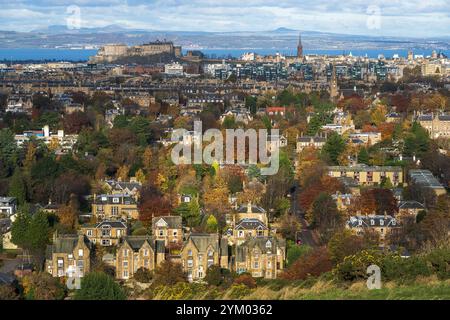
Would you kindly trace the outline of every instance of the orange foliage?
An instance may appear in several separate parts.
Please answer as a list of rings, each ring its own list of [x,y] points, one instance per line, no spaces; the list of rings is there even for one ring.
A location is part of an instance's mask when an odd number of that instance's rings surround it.
[[[310,276],[318,276],[323,273],[331,271],[333,267],[332,261],[326,247],[321,247],[312,251],[299,259],[293,263],[291,267],[279,276],[282,278],[290,280],[301,280],[305,279]]]

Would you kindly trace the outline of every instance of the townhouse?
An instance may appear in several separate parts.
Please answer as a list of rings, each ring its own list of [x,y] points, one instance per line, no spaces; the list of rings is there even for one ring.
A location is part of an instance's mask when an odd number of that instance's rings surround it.
[[[328,167],[329,176],[337,178],[345,177],[354,179],[360,186],[373,185],[378,185],[382,183],[384,179],[389,179],[394,186],[396,186],[404,182],[403,171],[401,167],[391,166],[368,166],[360,164],[352,166],[332,166]]]
[[[124,222],[120,221],[110,221],[106,220],[99,223],[81,226],[81,232],[94,244],[98,244],[102,246],[115,246],[119,244],[120,238],[127,235],[127,226]]]
[[[227,239],[223,237],[220,239],[218,234],[206,234],[192,233],[184,243],[179,258],[181,261],[184,271],[187,275],[188,280],[189,282],[201,280],[205,277],[207,269],[213,265],[219,265],[223,268],[228,268],[228,246]]]
[[[132,278],[138,269],[143,268],[152,271],[165,259],[165,249],[163,241],[156,240],[149,236],[126,236],[128,237],[123,237],[116,250],[116,279],[126,280]]]

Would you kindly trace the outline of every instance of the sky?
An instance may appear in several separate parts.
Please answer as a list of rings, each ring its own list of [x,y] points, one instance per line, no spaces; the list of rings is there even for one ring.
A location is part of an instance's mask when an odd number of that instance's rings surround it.
[[[421,37],[450,37],[450,0],[277,0],[122,0],[0,0],[0,30],[27,31],[45,28],[52,25],[69,25],[73,27],[101,27],[113,24],[129,28],[175,31],[260,31],[271,30],[282,27],[300,30],[380,36]]]

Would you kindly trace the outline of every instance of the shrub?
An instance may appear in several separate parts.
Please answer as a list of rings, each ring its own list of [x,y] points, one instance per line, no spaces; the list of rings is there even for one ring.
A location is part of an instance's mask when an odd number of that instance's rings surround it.
[[[441,279],[445,279],[450,278],[450,248],[446,247],[437,248],[428,253],[424,258],[429,265],[433,273],[436,273]]]
[[[60,300],[64,299],[66,293],[65,286],[61,283],[59,279],[53,277],[49,274],[45,272],[37,273],[36,272],[26,276],[22,280],[22,285],[24,289],[24,294],[26,299],[35,300]]]
[[[418,276],[431,276],[431,271],[426,262],[422,257],[417,257],[403,258],[398,255],[391,255],[393,254],[385,256],[383,259],[382,270],[381,276],[387,280],[414,280]]]
[[[343,261],[336,266],[333,270],[333,274],[338,280],[347,281],[352,281],[367,278],[367,267],[373,264],[381,266],[383,257],[381,252],[377,250],[364,250],[355,254],[345,257]]]
[[[152,280],[152,276],[153,276],[151,271],[145,268],[141,267],[135,272],[134,277],[135,280],[142,283],[148,283]]]
[[[246,285],[242,284],[233,284],[230,289],[229,294],[228,294],[230,299],[237,299],[235,300],[241,299],[246,296],[250,294],[252,291],[252,289],[248,288]]]
[[[342,262],[346,256],[352,255],[364,249],[365,246],[363,238],[359,236],[354,234],[349,230],[345,230],[336,233],[332,236],[328,244],[328,248],[331,258],[335,264]]]
[[[301,257],[310,252],[312,248],[310,246],[306,245],[298,245],[290,241],[290,245],[287,251],[287,261],[289,265],[291,265]]]
[[[114,278],[104,273],[100,272],[91,272],[84,277],[81,281],[81,288],[75,292],[75,300],[125,300],[126,296],[124,291],[119,284],[115,282]]]
[[[332,270],[332,263],[326,248],[322,247],[313,250],[300,258],[285,271],[281,276],[281,277],[285,279],[296,280],[300,280],[305,279],[310,276],[314,276],[315,277]]]
[[[12,286],[8,285],[0,285],[0,300],[18,300],[19,298],[19,296],[16,289]]]
[[[233,276],[231,272],[227,269],[224,269],[217,265],[213,265],[208,268],[204,279],[209,285],[216,286],[220,286],[227,287],[231,285],[233,281]]]
[[[239,276],[234,280],[234,284],[240,285],[241,284],[242,284],[251,289],[253,289],[257,287],[257,285],[255,280],[251,275],[245,274],[243,274]]]
[[[155,288],[152,293],[152,296],[157,299],[164,300],[182,300],[201,299],[206,294],[207,290],[206,286],[204,284],[196,283],[178,282],[177,284],[170,286],[160,285]]]
[[[143,227],[141,228],[139,228],[133,231],[132,230],[132,235],[135,236],[140,236],[147,235],[148,233],[148,232],[147,228]]]

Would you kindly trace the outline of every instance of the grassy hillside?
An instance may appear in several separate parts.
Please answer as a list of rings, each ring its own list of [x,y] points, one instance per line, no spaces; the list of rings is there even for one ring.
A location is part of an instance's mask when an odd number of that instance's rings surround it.
[[[443,281],[434,276],[417,279],[413,282],[406,283],[388,282],[382,284],[382,289],[376,290],[368,290],[364,281],[355,282],[350,284],[337,284],[333,280],[315,279],[287,283],[282,281],[265,281],[259,284],[257,288],[251,290],[244,285],[234,285],[230,288],[223,289],[203,284],[197,284],[179,283],[170,287],[160,287],[153,290],[148,289],[138,294],[139,298],[144,299],[167,300],[201,300],[206,299],[229,300],[412,300],[416,299],[435,300],[445,300],[450,299],[450,280]]]

